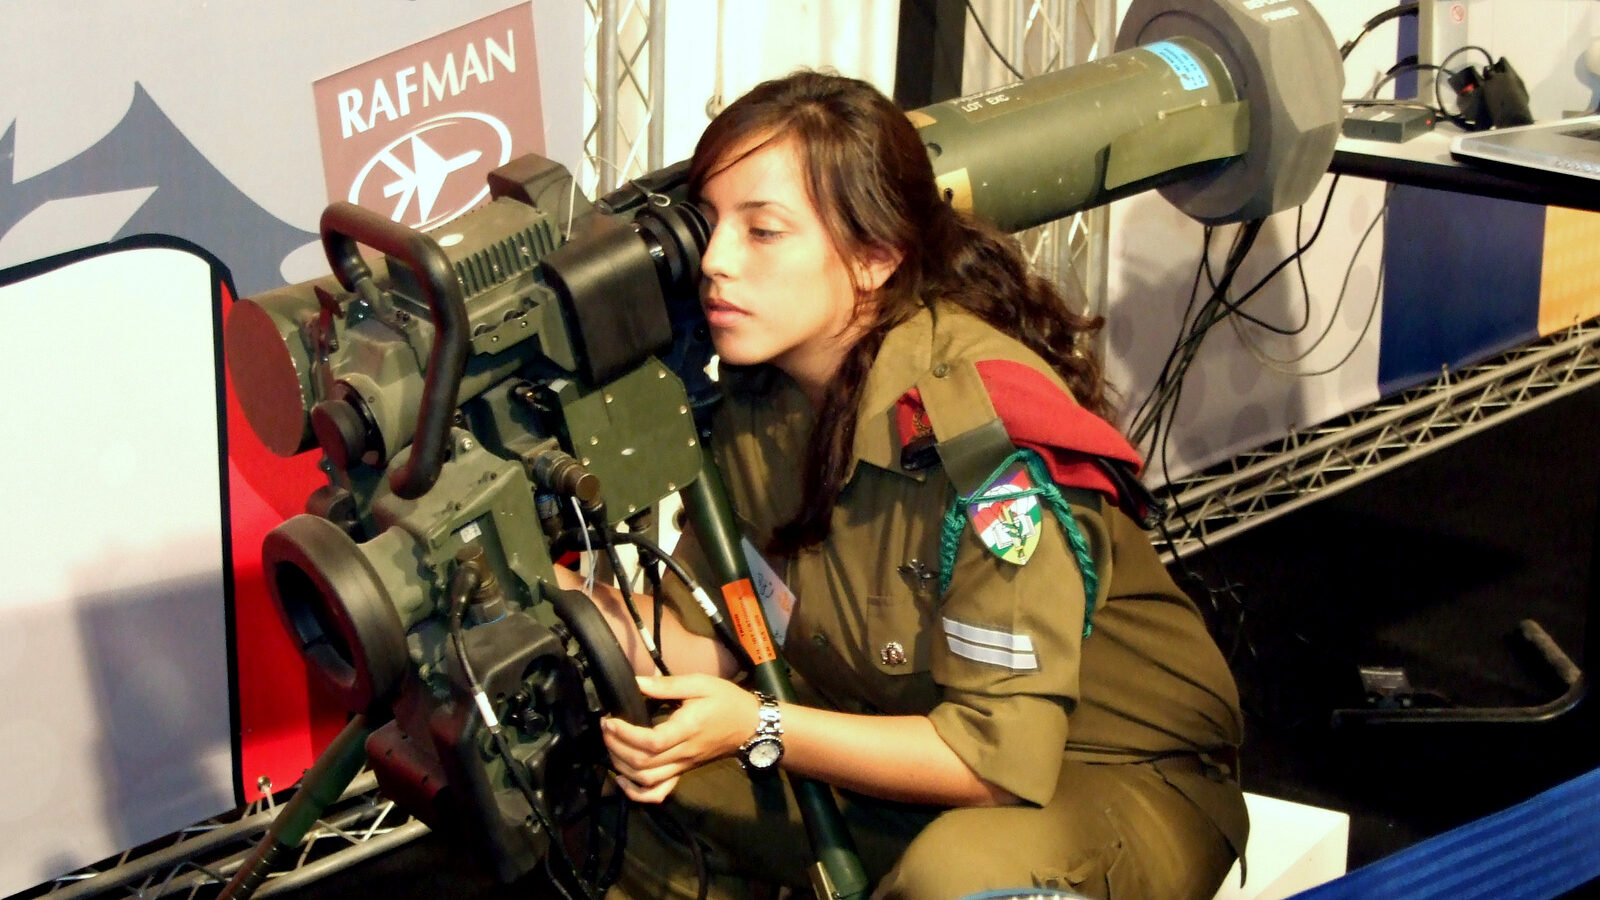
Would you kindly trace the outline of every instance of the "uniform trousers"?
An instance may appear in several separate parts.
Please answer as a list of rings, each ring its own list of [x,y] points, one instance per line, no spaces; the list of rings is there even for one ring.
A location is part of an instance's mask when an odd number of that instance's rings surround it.
[[[1235,852],[1213,822],[1169,782],[1155,763],[1099,764],[1064,761],[1054,797],[1046,805],[950,809],[885,802],[841,791],[834,793],[876,898],[950,900],[991,889],[1052,888],[1110,900],[1206,900],[1214,895],[1233,862]],[[681,827],[696,833],[704,848],[710,900],[751,900],[772,895],[774,885],[788,885],[801,897],[810,897],[809,867],[813,857],[798,810],[784,778],[746,775],[733,759],[724,759],[684,775],[665,808],[669,826],[636,812],[630,824],[624,870],[607,900],[662,900],[695,897],[699,882],[693,856],[675,831]]]

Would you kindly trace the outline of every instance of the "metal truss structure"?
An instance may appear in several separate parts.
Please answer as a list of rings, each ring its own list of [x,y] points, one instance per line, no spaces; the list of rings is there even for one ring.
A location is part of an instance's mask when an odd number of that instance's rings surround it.
[[[662,167],[663,146],[662,96],[665,79],[664,26],[665,0],[586,0],[587,19],[586,46],[585,160],[579,176],[580,186],[590,196],[599,196],[636,177]]]
[[[1173,484],[1165,493],[1172,507],[1164,527],[1173,538],[1166,554],[1167,562],[1219,542],[1325,496],[1353,486],[1560,397],[1600,382],[1600,320],[1589,320],[1476,365],[1442,373],[1438,379],[1245,454]]]
[[[259,801],[67,875],[16,896],[13,900],[40,897],[63,900],[93,897],[183,898],[210,898],[218,895],[283,809],[282,798],[269,793]],[[376,779],[368,772],[357,777],[307,834],[290,864],[263,883],[254,896],[264,898],[302,887],[318,879],[405,844],[427,833],[427,826],[405,814],[375,793]]]
[[[974,12],[982,11],[985,28],[995,47],[1023,77],[1031,77],[1097,59],[1113,52],[1116,22],[1114,0],[994,0],[974,5]],[[1097,316],[1107,307],[1109,210],[1098,207],[1017,234],[1026,257],[1043,277],[1059,283],[1069,278],[1076,279],[1087,303],[1082,312]],[[1017,77],[995,60],[967,78],[967,91],[996,86]],[[969,57],[992,53],[977,28],[968,28]]]

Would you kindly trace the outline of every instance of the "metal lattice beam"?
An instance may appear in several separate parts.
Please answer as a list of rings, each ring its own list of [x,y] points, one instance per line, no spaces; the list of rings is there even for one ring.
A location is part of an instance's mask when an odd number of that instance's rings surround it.
[[[1551,401],[1600,382],[1600,320],[1590,320],[1477,365],[1442,374],[1439,379],[1250,452],[1174,484],[1166,494],[1174,506],[1164,526],[1173,539],[1167,561],[1224,540],[1331,493],[1343,490]]]
[[[1003,45],[1012,64],[1028,77],[1097,59],[1113,51],[1116,22],[1112,0],[1020,0],[1011,4],[1009,42]],[[1019,233],[1017,237],[1027,259],[1043,277],[1058,282],[1074,277],[1082,288],[1087,302],[1085,313],[1100,314],[1105,308],[1108,279],[1108,211],[1102,206]],[[993,27],[989,33],[997,40],[1003,40]]]
[[[284,808],[270,792],[263,799],[227,814],[189,827],[170,836],[68,874],[16,897],[64,900],[102,896],[152,898],[168,897],[215,898]],[[294,889],[414,840],[428,832],[426,825],[406,815],[375,793],[376,780],[370,772],[356,778],[337,801],[326,809],[283,870],[272,874],[254,895],[263,898]]]
[[[587,20],[586,37],[587,61],[585,77],[585,160],[579,176],[580,186],[591,195],[603,194],[629,180],[661,166],[663,150],[662,96],[664,83],[664,0],[586,0]]]

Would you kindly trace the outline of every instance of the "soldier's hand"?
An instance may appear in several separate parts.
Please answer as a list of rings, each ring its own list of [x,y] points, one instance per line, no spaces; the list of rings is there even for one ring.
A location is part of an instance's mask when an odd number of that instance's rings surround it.
[[[611,717],[603,720],[603,737],[624,793],[637,802],[659,803],[666,799],[684,772],[733,753],[753,734],[757,723],[759,701],[749,692],[726,680],[715,676],[694,674],[668,677],[639,677],[640,691],[650,698],[679,701],[679,707],[665,720],[653,727],[639,727]]]

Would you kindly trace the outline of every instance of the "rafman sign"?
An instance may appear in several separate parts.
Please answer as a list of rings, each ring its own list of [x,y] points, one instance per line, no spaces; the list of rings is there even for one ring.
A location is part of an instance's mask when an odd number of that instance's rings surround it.
[[[314,88],[329,198],[348,200],[415,228],[428,229],[448,222],[487,199],[486,173],[517,155],[543,151],[542,124],[531,17],[525,7],[511,8],[317,81]]]

